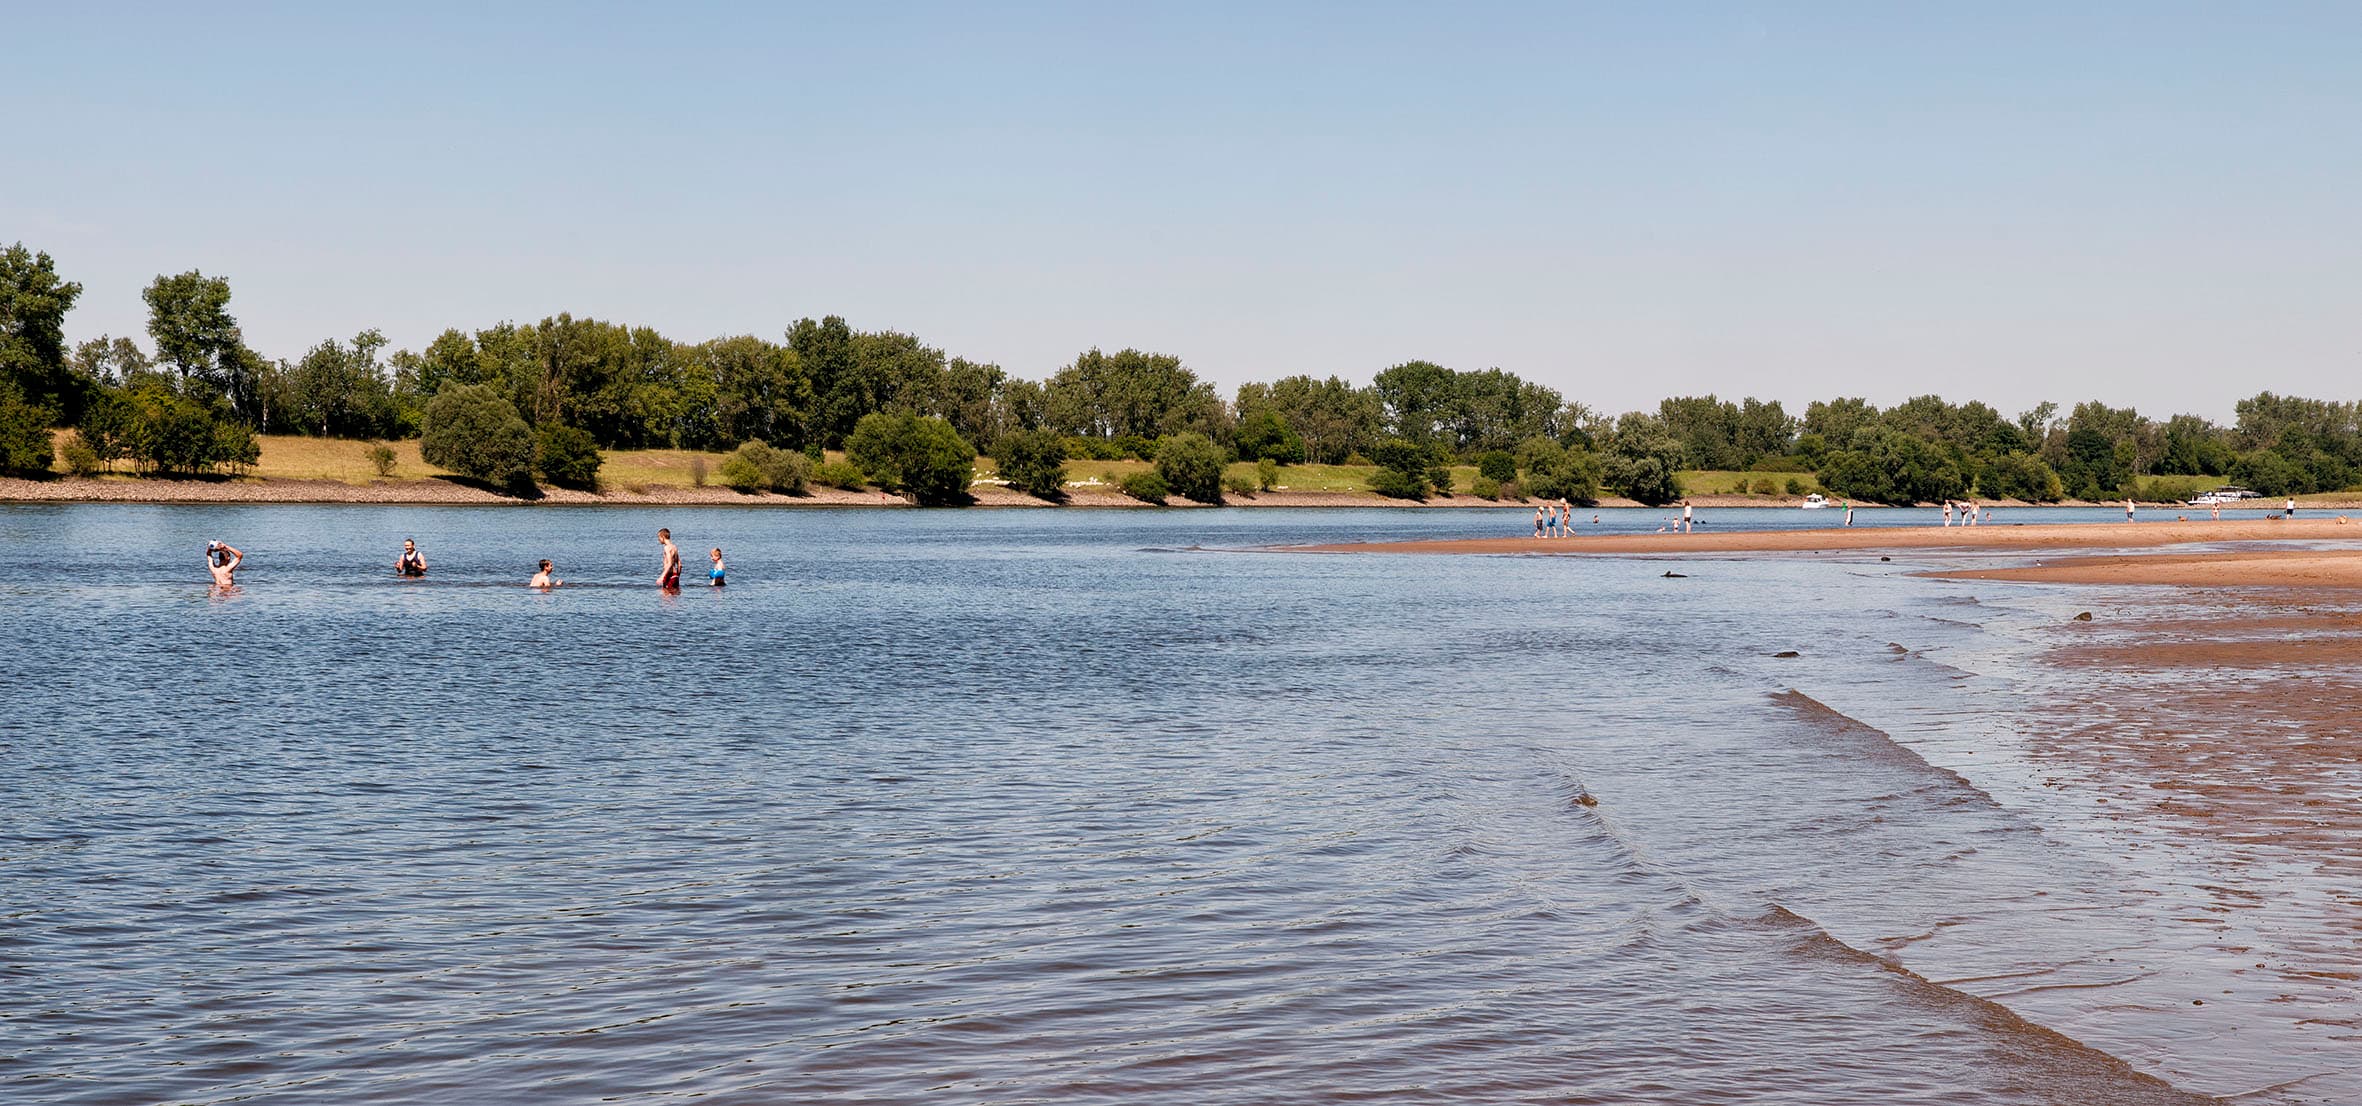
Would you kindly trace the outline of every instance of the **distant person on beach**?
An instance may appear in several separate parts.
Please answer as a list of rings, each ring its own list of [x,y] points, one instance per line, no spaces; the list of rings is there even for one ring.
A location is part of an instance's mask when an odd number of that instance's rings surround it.
[[[1953,523],[1953,506],[1951,500],[1944,500],[1942,507],[1942,525],[1948,529]]]
[[[1844,501],[1844,508],[1845,512],[1844,519],[1844,525],[1850,527],[1854,525],[1854,510],[1849,501]]]
[[[712,549],[710,554],[711,568],[709,576],[709,585],[713,587],[720,587],[725,586],[725,565],[721,549],[717,547]]]
[[[2210,504],[2211,519],[2214,521],[2219,521],[2221,507],[2219,502]]]
[[[2128,496],[2125,502],[2126,520],[2128,523],[2134,521],[2135,511],[2135,503],[2133,499]]]
[[[405,539],[402,552],[397,562],[397,574],[406,577],[422,577],[426,574],[428,566],[422,555],[417,549],[413,539]]]
[[[678,590],[682,566],[679,550],[672,541],[668,527],[659,529],[659,539],[663,552],[663,560],[659,583],[661,589],[669,591]]]
[[[528,586],[545,590],[562,585],[563,581],[554,578],[552,561],[543,558],[539,563],[539,571],[530,581]]]
[[[242,552],[220,541],[209,542],[206,552],[206,562],[216,587],[226,590],[235,587],[234,574],[242,564],[243,558]]]
[[[1541,538],[1545,536],[1546,523],[1545,519],[1546,511],[1545,507],[1537,506],[1534,518],[1534,538]]]
[[[2297,508],[2294,500],[2292,496],[2286,499],[2285,514],[2292,518]]]
[[[1681,530],[1686,533],[1692,530],[1694,517],[1693,512],[1693,507],[1689,501],[1685,499],[1682,501]]]

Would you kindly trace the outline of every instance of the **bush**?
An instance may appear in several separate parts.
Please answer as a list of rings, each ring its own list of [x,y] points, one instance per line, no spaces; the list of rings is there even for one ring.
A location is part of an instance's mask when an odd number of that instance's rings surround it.
[[[0,379],[0,470],[45,476],[51,470],[54,448],[50,432],[51,412],[29,402],[13,384]]]
[[[709,467],[705,457],[701,455],[691,457],[689,464],[689,470],[692,486],[700,488],[707,486],[709,479]]]
[[[1586,449],[1569,449],[1550,439],[1537,437],[1521,444],[1516,460],[1526,474],[1511,495],[1522,493],[1548,500],[1562,499],[1587,506],[1597,501],[1600,484],[1600,464],[1598,455]]]
[[[497,486],[521,490],[530,489],[534,446],[532,432],[511,404],[488,385],[447,386],[425,407],[420,451],[426,462]]]
[[[1066,478],[1066,440],[1054,432],[1045,430],[1016,432],[1006,435],[994,446],[994,459],[1000,476],[1018,490],[1043,499],[1054,500],[1063,498]]]
[[[1225,493],[1251,498],[1256,494],[1257,489],[1255,478],[1242,474],[1226,474],[1222,479],[1222,487]]]
[[[1255,484],[1258,491],[1272,491],[1276,486],[1279,467],[1275,459],[1267,456],[1257,460]]]
[[[1787,495],[1794,496],[1802,496],[1808,494],[1807,486],[1801,478],[1791,476],[1785,483],[1784,489]]]
[[[1470,491],[1476,497],[1490,501],[1499,499],[1502,487],[1500,482],[1492,478],[1479,474],[1472,483]]]
[[[1516,478],[1518,470],[1517,457],[1505,450],[1494,450],[1483,453],[1477,458],[1476,465],[1479,475],[1497,485]]]
[[[1223,473],[1228,460],[1224,451],[1205,435],[1185,431],[1166,439],[1156,451],[1156,472],[1172,492],[1201,503],[1218,504],[1223,500]]]
[[[1144,461],[1153,461],[1156,453],[1156,442],[1135,434],[1126,434],[1115,437],[1108,447],[1115,455],[1109,459],[1136,459]]]
[[[604,460],[587,430],[562,425],[551,425],[541,429],[536,442],[536,467],[542,477],[559,486],[591,490],[596,484],[596,475]]]
[[[2289,496],[2308,490],[2309,477],[2305,469],[2276,450],[2262,449],[2241,456],[2232,466],[2231,477],[2234,482],[2267,497]]]
[[[397,454],[386,442],[372,442],[368,449],[367,456],[377,476],[381,478],[392,477],[397,466]]]
[[[1386,497],[1424,500],[1430,492],[1436,467],[1426,448],[1402,439],[1396,438],[1378,441],[1371,450],[1377,470],[1368,480],[1369,490]]]
[[[1752,494],[1760,496],[1772,496],[1778,494],[1779,489],[1775,481],[1768,477],[1754,479],[1749,488]]]
[[[1977,476],[1976,486],[1980,494],[1993,498],[2010,499],[2037,503],[2054,502],[2062,497],[2062,485],[2057,475],[2047,464],[2029,454],[2012,452],[2001,456],[1988,463]]]
[[[242,473],[259,461],[259,443],[251,429],[231,419],[216,419],[213,426],[213,447],[211,464],[228,465],[234,473]]]
[[[103,463],[97,452],[83,435],[79,429],[68,431],[65,437],[60,452],[68,470],[74,476],[87,478],[96,474],[101,470]]]
[[[1270,459],[1277,463],[1299,463],[1305,459],[1307,449],[1302,439],[1277,412],[1267,408],[1261,408],[1240,419],[1233,435],[1241,460]]]
[[[188,474],[212,467],[221,443],[216,431],[217,417],[210,409],[160,386],[142,389],[128,398],[129,414],[125,429],[126,450],[143,471]]]
[[[1424,474],[1412,473],[1389,467],[1380,467],[1375,470],[1367,481],[1369,490],[1379,495],[1391,498],[1415,500],[1425,500],[1428,490]]]
[[[750,440],[743,443],[723,460],[718,474],[724,484],[742,493],[751,493],[767,489],[783,493],[798,494],[805,490],[809,467],[807,458],[801,453],[775,449],[760,440]]]
[[[1898,505],[1958,499],[1967,489],[1967,482],[1956,465],[1933,445],[1916,436],[1892,430],[1874,429],[1858,432],[1849,448],[1830,452],[1823,456],[1819,479],[1823,487],[1848,498]]]
[[[823,463],[813,470],[811,478],[813,482],[826,486],[849,490],[862,490],[869,486],[868,476],[860,467],[849,462],[840,460]]]
[[[976,452],[943,418],[873,412],[858,420],[845,448],[849,457],[885,488],[906,493],[923,507],[967,503]]]
[[[1140,501],[1160,506],[1166,505],[1166,500],[1172,493],[1163,478],[1153,470],[1128,473],[1117,481],[1117,487],[1125,494]]]

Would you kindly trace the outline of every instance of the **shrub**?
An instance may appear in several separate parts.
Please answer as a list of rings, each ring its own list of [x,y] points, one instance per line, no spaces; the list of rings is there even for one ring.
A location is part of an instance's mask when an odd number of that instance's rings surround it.
[[[233,473],[242,473],[259,461],[259,443],[251,429],[231,419],[215,419],[213,427],[213,445],[211,465],[228,465]]]
[[[587,430],[563,425],[551,425],[541,428],[536,441],[536,469],[544,479],[563,487],[590,489],[596,486],[596,475],[604,460]]]
[[[1206,436],[1191,431],[1168,437],[1156,451],[1155,470],[1172,492],[1197,502],[1217,504],[1222,502],[1223,474],[1227,461],[1224,451]]]
[[[2307,489],[2308,475],[2303,467],[2274,449],[2260,449],[2242,456],[2232,466],[2230,475],[2233,481],[2264,496],[2278,497],[2297,494]]]
[[[1871,429],[1858,432],[1848,449],[1830,451],[1823,458],[1819,478],[1822,486],[1845,497],[1899,505],[1956,499],[1967,490],[1967,482],[1956,465],[1935,446],[1913,435],[1885,429]]]
[[[1502,486],[1500,482],[1490,477],[1479,474],[1473,481],[1471,487],[1471,493],[1479,498],[1487,500],[1497,500],[1500,496]]]
[[[1547,500],[1562,499],[1587,506],[1597,501],[1600,482],[1600,464],[1598,455],[1586,449],[1568,449],[1552,439],[1536,438],[1520,444],[1516,462],[1526,473],[1511,496],[1529,494]]]
[[[1258,491],[1270,491],[1275,489],[1279,465],[1273,458],[1266,456],[1257,461],[1255,482]]]
[[[922,506],[954,505],[969,501],[967,489],[973,478],[974,449],[944,419],[880,412],[863,415],[846,444],[847,455],[884,487],[906,493]]]
[[[709,468],[705,457],[700,455],[691,457],[689,464],[689,473],[692,486],[701,488],[708,485],[709,477]]]
[[[1801,496],[1807,494],[1807,486],[1800,477],[1791,477],[1786,480],[1784,491],[1791,496]]]
[[[1153,470],[1128,473],[1117,481],[1117,487],[1125,494],[1140,501],[1160,506],[1166,505],[1166,500],[1172,493],[1163,478]]]
[[[381,478],[392,477],[397,466],[397,454],[386,442],[372,442],[367,451],[367,456],[377,476]]]
[[[1376,494],[1392,498],[1415,500],[1425,500],[1428,490],[1424,474],[1408,472],[1393,467],[1378,467],[1367,480],[1369,489]]]
[[[1000,476],[1018,490],[1043,499],[1054,500],[1062,498],[1067,472],[1065,466],[1066,440],[1054,432],[1043,430],[1008,433],[994,447],[994,459]]]
[[[30,403],[13,384],[0,379],[0,471],[11,471],[43,476],[51,470],[54,447],[49,428],[51,414],[47,409]]]
[[[1477,459],[1476,465],[1479,475],[1495,484],[1515,479],[1518,471],[1517,457],[1505,450],[1492,450],[1481,454]]]
[[[471,478],[511,489],[530,489],[534,446],[532,431],[509,402],[488,385],[447,386],[425,408],[420,452],[427,462]]]
[[[99,472],[103,463],[97,452],[78,429],[67,432],[65,436],[60,452],[68,470],[74,476],[87,478]]]
[[[822,485],[848,490],[861,490],[869,485],[868,476],[857,466],[848,461],[838,460],[823,463],[812,471],[812,481]]]
[[[129,413],[124,431],[127,452],[144,472],[193,473],[214,465],[221,442],[216,432],[216,416],[210,409],[159,386],[144,388],[129,397]]]
[[[1270,459],[1278,463],[1296,463],[1305,460],[1306,448],[1301,437],[1288,424],[1284,417],[1269,408],[1259,408],[1239,420],[1233,436],[1242,460]]]
[[[809,467],[807,458],[801,453],[775,449],[760,440],[750,440],[743,443],[723,460],[718,474],[724,484],[742,493],[751,493],[766,489],[789,494],[802,493],[805,489]]]
[[[1778,494],[1778,485],[1770,477],[1756,478],[1749,487],[1752,494],[1763,496],[1770,496]]]
[[[1136,459],[1144,461],[1153,461],[1157,450],[1156,442],[1135,434],[1126,434],[1115,437],[1109,445],[1115,456],[1107,459]]]
[[[1986,496],[2040,503],[2053,502],[2061,498],[2062,488],[2059,478],[2049,466],[2037,458],[2024,453],[2008,453],[1994,459],[1977,475],[1977,489]]]
[[[1222,486],[1225,493],[1251,498],[1256,494],[1257,489],[1255,478],[1242,474],[1226,474],[1222,479]]]

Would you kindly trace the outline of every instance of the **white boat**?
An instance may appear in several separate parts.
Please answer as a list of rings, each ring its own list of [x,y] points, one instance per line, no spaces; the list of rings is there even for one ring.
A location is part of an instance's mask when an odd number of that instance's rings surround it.
[[[2187,501],[2187,506],[2200,507],[2235,504],[2247,499],[2259,498],[2258,493],[2236,486],[2225,486],[2202,494]]]
[[[1823,509],[1829,507],[1829,503],[1823,495],[1816,493],[1807,495],[1801,504],[1799,509]]]

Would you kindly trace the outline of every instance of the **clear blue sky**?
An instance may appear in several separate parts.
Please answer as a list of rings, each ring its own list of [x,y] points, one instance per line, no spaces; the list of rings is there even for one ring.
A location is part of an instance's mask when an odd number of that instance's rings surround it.
[[[70,334],[145,334],[139,288],[160,271],[227,275],[250,345],[280,358],[372,325],[413,348],[442,330],[567,312],[655,326],[675,338],[781,333],[796,317],[834,313],[1039,378],[1091,345],[1170,351],[1224,387],[1301,371],[1360,379],[1407,358],[1512,370],[1611,411],[1704,391],[1788,400],[1857,393],[1884,404],[1929,391],[2016,408],[2090,398],[2227,417],[2234,399],[2265,388],[2340,399],[2362,394],[2362,4],[1632,4],[1614,5],[575,5],[6,5],[10,104],[0,176],[0,243],[22,238],[87,287]]]

